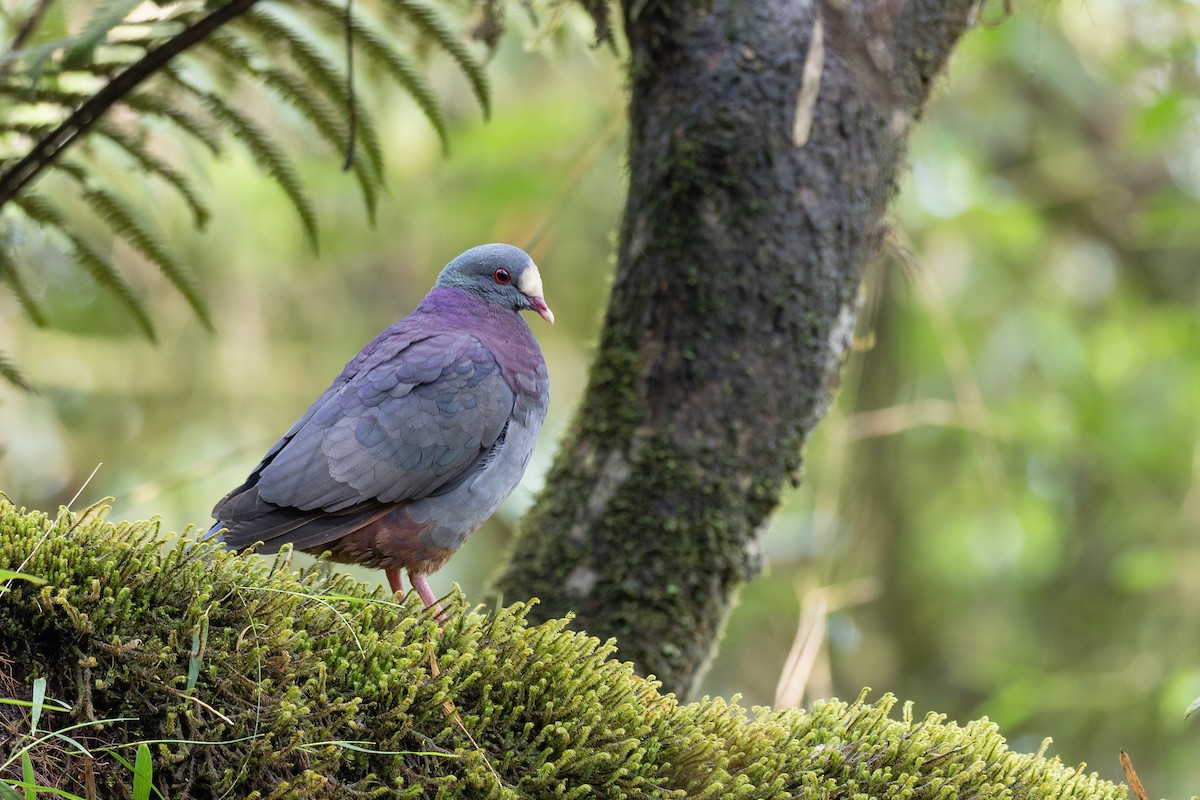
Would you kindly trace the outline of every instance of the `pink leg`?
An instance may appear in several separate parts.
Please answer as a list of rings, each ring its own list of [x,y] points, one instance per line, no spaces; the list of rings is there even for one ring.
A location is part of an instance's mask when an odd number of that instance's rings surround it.
[[[440,623],[445,621],[445,616],[435,596],[424,575],[417,573],[409,573],[409,579],[415,589],[427,608],[433,608],[436,613],[436,617]]]
[[[398,567],[385,569],[385,573],[392,592],[395,595],[403,592],[403,584],[401,576],[401,569]]]

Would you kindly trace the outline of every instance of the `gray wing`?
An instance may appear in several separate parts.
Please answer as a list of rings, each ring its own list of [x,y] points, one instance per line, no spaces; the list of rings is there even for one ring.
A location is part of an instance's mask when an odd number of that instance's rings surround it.
[[[503,433],[516,401],[492,353],[475,338],[461,333],[444,333],[408,344],[393,357],[382,361],[369,360],[339,385],[337,381],[265,459],[257,480],[258,496],[268,503],[305,510],[339,511],[368,500],[397,503],[434,494],[474,469]]]

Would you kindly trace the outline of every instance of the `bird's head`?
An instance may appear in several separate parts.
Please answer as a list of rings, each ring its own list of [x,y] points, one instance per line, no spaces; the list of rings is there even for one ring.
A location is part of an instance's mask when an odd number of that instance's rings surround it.
[[[542,282],[538,268],[529,255],[519,248],[505,244],[485,244],[466,251],[447,264],[438,276],[435,286],[456,287],[481,298],[490,303],[516,311],[533,310],[552,325],[555,317],[544,300]]]

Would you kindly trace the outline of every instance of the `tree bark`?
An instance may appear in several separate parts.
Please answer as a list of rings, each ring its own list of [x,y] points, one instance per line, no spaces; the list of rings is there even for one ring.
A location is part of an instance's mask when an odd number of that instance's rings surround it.
[[[684,697],[700,677],[739,587],[761,570],[758,536],[786,484],[800,480],[802,446],[835,394],[855,324],[860,275],[880,248],[908,134],[953,46],[969,24],[976,0],[832,1],[820,6],[794,0],[714,0],[710,3],[625,0],[623,10],[630,51],[630,188],[621,228],[617,272],[586,394],[497,587],[506,600],[539,596],[541,619],[574,612],[576,626],[602,638],[616,637],[622,656]]]

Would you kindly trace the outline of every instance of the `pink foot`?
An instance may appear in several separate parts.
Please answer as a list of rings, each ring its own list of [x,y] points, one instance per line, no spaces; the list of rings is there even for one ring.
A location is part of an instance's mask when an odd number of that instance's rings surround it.
[[[397,567],[384,570],[393,595],[403,593],[403,583],[401,575],[401,570]]]
[[[424,575],[410,573],[409,578],[412,585],[420,597],[427,608],[433,608],[436,613],[436,617],[439,622],[445,622],[445,615],[436,598]]]

